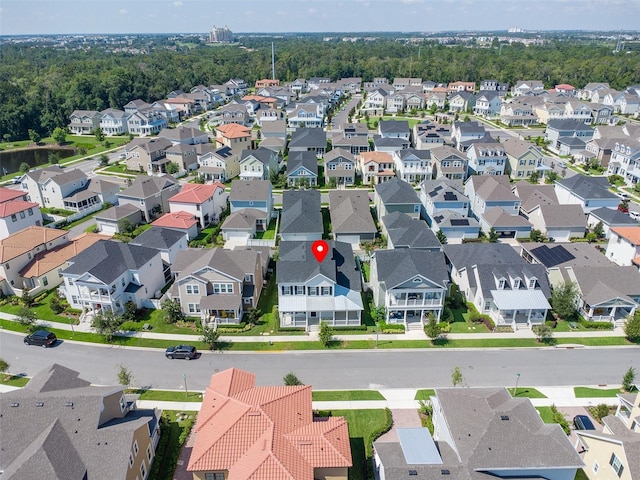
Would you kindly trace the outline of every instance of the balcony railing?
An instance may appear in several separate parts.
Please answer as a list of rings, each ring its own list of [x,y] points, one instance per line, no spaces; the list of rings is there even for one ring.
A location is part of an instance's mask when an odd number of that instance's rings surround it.
[[[436,306],[442,304],[442,298],[430,299],[398,299],[394,297],[389,297],[389,305],[393,307],[406,306]]]

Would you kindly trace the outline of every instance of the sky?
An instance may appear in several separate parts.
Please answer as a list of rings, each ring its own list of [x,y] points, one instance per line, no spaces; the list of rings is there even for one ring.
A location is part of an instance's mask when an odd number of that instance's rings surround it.
[[[256,0],[0,0],[0,35],[98,33],[206,33],[214,26],[221,27],[226,26],[233,32],[260,32],[271,33],[294,32],[342,32],[385,31],[432,32],[448,30],[505,30],[514,26],[524,30],[640,30],[640,0]]]

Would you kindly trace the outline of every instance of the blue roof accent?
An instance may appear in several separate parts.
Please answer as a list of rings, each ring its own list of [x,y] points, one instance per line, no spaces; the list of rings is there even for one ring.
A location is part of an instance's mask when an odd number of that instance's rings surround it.
[[[398,428],[397,432],[402,450],[408,465],[423,464],[443,464],[442,459],[432,437],[427,428]]]

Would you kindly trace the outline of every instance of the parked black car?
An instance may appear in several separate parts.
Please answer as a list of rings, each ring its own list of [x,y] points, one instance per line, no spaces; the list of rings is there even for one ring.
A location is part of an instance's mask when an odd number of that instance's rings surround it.
[[[38,330],[24,338],[24,343],[28,345],[34,345],[41,346],[45,348],[52,346],[57,342],[57,338],[55,334],[51,332],[44,330]]]
[[[167,358],[172,359],[176,358],[179,359],[185,359],[190,360],[197,357],[197,351],[195,347],[186,345],[180,345],[167,348],[165,354]]]
[[[578,415],[573,418],[574,425],[576,430],[596,430],[596,429],[591,420],[588,416],[584,415]]]

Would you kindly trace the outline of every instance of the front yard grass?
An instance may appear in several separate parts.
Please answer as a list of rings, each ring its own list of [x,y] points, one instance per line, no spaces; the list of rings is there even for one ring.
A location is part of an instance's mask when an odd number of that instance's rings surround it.
[[[56,290],[55,289],[49,291],[46,297],[45,297],[40,301],[36,303],[30,308],[35,314],[37,319],[54,322],[69,324],[70,320],[65,314],[58,315],[53,312],[50,307],[50,299],[57,295]],[[22,302],[17,305],[12,305],[8,303],[4,305],[0,306],[0,312],[16,315],[18,315],[23,307]],[[75,321],[76,320],[72,316],[71,320]]]
[[[147,309],[139,311],[139,317],[138,315],[135,322],[125,322],[122,326],[122,330],[138,331],[142,331],[145,324],[151,325],[151,331],[155,333],[186,334],[193,334],[196,341],[195,335],[199,335],[199,326],[197,322],[187,320],[174,324],[169,324],[164,321],[163,316],[163,311],[160,309]]]
[[[620,393],[620,389],[616,388],[609,389],[605,389],[585,387],[574,387],[574,391],[576,398],[595,398],[616,397],[616,395]]]
[[[312,391],[312,401],[354,401],[377,400],[386,400],[378,391],[370,390],[351,390],[347,391]]]
[[[422,400],[426,401],[430,400],[430,397],[435,395],[435,390],[433,389],[419,389],[421,390],[417,390],[414,400]]]
[[[514,395],[514,389],[510,387],[509,391],[511,395],[519,398],[547,398],[547,396],[543,394],[535,388],[527,387],[518,387],[516,395]]]
[[[262,231],[256,232],[255,237],[257,239],[274,239],[276,234],[276,219],[271,219],[267,230],[266,231]]]
[[[488,333],[491,331],[482,323],[476,324],[469,322],[469,317],[470,313],[465,304],[462,308],[456,309],[451,309],[453,314],[454,320],[450,325],[450,333]]]
[[[535,407],[536,409],[539,413],[543,422],[547,424],[554,423],[555,423],[553,419],[553,415],[551,411],[551,408],[547,406],[543,406],[541,407]]]
[[[202,402],[203,396],[201,392],[189,392],[186,396],[184,391],[159,390],[147,389],[129,389],[127,393],[138,394],[140,400],[165,401],[182,402]]]
[[[30,378],[25,376],[17,375],[6,375],[2,374],[0,377],[0,384],[16,387],[23,387],[29,382]]]

